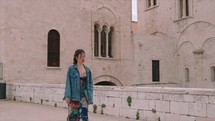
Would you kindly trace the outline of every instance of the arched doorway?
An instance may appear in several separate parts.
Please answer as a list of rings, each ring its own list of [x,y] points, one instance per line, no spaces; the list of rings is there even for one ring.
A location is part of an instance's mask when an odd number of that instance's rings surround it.
[[[96,85],[109,86],[123,86],[123,84],[116,78],[112,76],[108,75],[103,75],[98,77],[97,76],[94,80],[94,84]]]
[[[99,82],[94,85],[108,86],[118,86],[112,82],[104,81],[100,82]]]

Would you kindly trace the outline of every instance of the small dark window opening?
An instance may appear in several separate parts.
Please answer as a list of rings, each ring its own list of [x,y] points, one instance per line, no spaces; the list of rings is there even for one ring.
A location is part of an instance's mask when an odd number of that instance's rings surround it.
[[[189,68],[185,68],[185,82],[189,82],[190,81],[190,77],[188,76],[190,76],[189,72]]]
[[[98,38],[98,34],[99,34],[97,30],[97,25],[94,25],[94,56],[98,57],[98,55],[99,49],[98,51],[99,47]]]
[[[154,4],[155,7],[157,4],[157,0],[153,0]]]
[[[184,1],[186,2],[186,16],[189,16],[189,0]]]
[[[101,81],[103,82],[99,82],[94,85],[108,86],[115,86],[117,85],[112,82],[106,81]]]
[[[48,34],[48,59],[47,57],[48,66],[57,67],[61,66],[60,65],[60,36],[58,32],[59,31],[54,30],[50,30]]]
[[[179,17],[182,18],[183,16],[183,0],[180,0],[180,11],[179,15],[180,13]]]
[[[211,68],[211,81],[214,82],[215,82],[215,67],[213,65]]]
[[[151,6],[151,0],[148,0],[147,5],[149,9]]]
[[[108,35],[108,40],[109,38],[108,43],[108,56],[111,58],[113,58],[112,51],[112,47],[113,35],[114,31],[113,27],[110,27],[110,31]]]
[[[159,60],[152,60],[152,81],[155,82],[159,82],[160,81],[160,77],[159,66]]]

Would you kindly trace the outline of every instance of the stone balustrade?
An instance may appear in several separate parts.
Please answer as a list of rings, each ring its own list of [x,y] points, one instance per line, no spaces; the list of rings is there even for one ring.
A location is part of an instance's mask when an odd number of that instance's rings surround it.
[[[159,87],[121,87],[111,86],[107,87],[99,86],[94,86],[94,105],[90,105],[89,110],[93,112],[94,108],[97,107],[96,113],[101,113],[103,109],[103,112],[105,114],[135,119],[139,117],[140,120],[147,121],[215,121],[215,89],[189,88],[181,88]],[[66,107],[66,103],[62,101],[64,90],[64,84],[59,85],[49,84],[25,84],[11,83],[7,85],[7,98],[13,100],[36,103],[46,105],[61,107]],[[130,101],[127,99],[130,98]],[[129,103],[131,104],[129,107]]]

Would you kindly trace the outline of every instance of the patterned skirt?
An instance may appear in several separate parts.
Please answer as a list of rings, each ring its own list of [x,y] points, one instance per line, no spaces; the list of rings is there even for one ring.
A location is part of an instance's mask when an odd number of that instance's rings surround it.
[[[78,101],[71,101],[71,103],[68,107],[68,114],[67,121],[88,121],[88,104],[85,97],[83,97],[80,102]]]

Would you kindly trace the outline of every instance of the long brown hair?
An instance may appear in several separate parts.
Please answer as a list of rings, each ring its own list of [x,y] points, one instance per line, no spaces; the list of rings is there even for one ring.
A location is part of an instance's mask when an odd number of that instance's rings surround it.
[[[77,49],[74,54],[73,63],[73,64],[77,64],[77,59],[75,58],[77,58],[79,54],[85,53],[83,49]]]

